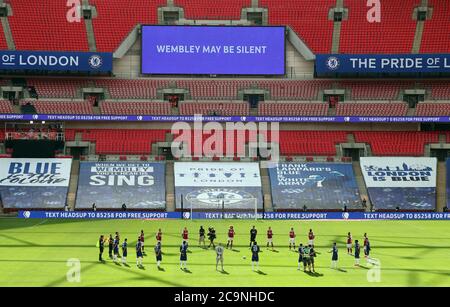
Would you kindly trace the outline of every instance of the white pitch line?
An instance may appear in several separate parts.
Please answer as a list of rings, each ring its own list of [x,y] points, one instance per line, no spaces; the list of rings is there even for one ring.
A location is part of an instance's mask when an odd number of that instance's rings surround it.
[[[30,227],[30,228],[34,228],[35,227],[43,224],[47,222],[48,220],[49,219],[45,219],[45,220],[38,223]]]

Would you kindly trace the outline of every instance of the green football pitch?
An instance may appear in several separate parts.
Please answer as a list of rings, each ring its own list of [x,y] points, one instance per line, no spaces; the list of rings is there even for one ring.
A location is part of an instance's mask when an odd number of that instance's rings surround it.
[[[450,237],[448,221],[276,221],[204,220],[185,221],[157,220],[51,220],[0,218],[0,286],[234,286],[238,287],[251,286],[450,286]],[[224,255],[225,273],[215,271],[215,251],[197,247],[199,225],[206,227],[214,226],[217,232],[217,242],[226,243],[228,225],[233,225],[236,231],[234,250],[226,250]],[[297,235],[296,242],[306,243],[308,230],[312,228],[316,236],[316,275],[297,270],[298,253],[288,250],[288,232],[293,226]],[[107,246],[104,255],[105,263],[98,262],[98,249],[96,243],[100,234],[108,235],[120,231],[121,239],[128,238],[129,244],[128,266],[113,263],[108,257]],[[379,267],[369,263],[362,256],[361,267],[354,267],[354,258],[346,253],[346,234],[350,231],[362,243],[363,235],[367,231],[372,247],[371,256],[379,261]],[[249,245],[249,231],[252,225],[256,226],[258,233],[257,241],[261,247],[260,262],[260,272],[252,272]],[[179,246],[181,242],[181,231],[184,226],[188,227],[190,235],[187,273],[179,269]],[[146,255],[143,268],[136,267],[134,247],[141,228],[146,233]],[[158,228],[163,228],[163,255],[162,270],[157,269],[153,249],[155,242],[155,234]],[[331,246],[336,240],[339,250],[339,270],[331,269]],[[275,251],[266,249],[266,231],[269,226],[273,228]],[[79,259],[80,275],[67,274],[72,267]],[[67,276],[80,276],[79,282],[72,282]]]

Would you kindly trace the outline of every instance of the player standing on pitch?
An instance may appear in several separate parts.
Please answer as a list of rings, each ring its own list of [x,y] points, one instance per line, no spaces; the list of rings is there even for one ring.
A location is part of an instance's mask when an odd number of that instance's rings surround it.
[[[310,245],[309,248],[309,256],[310,260],[309,262],[311,267],[310,268],[310,272],[312,267],[312,272],[314,272],[315,274],[314,259],[316,257],[316,253],[314,248],[313,245]]]
[[[224,271],[223,264],[223,259],[224,249],[221,243],[220,242],[216,248],[215,247],[216,253],[216,272],[218,268],[218,264],[220,261],[221,265],[221,269],[222,273]]]
[[[352,236],[350,232],[348,232],[347,239],[347,252],[350,256],[352,253]]]
[[[127,259],[126,261],[127,255],[127,239],[126,237],[122,245],[122,262],[123,264],[127,264]]]
[[[228,232],[228,236],[227,249],[230,245],[230,249],[233,249],[233,242],[235,234],[235,232],[233,226],[230,226]]]
[[[358,240],[355,240],[355,266],[359,266],[360,264],[360,246]]]
[[[141,230],[140,237],[141,247],[143,255],[145,254],[144,244],[145,238],[144,232],[145,231]]]
[[[367,233],[364,233],[364,254],[366,259],[370,258],[369,255],[370,255],[370,251],[371,249],[369,240],[367,236]]]
[[[156,258],[157,264],[157,268],[160,269],[160,265],[162,260],[162,256],[161,243],[162,242],[158,241],[154,249],[155,251]]]
[[[187,270],[187,252],[188,246],[186,241],[183,241],[182,245],[180,247],[180,269],[183,270]],[[184,265],[184,269],[183,267]]]
[[[156,235],[156,239],[157,243],[161,243],[162,241],[162,232],[160,228],[159,228],[157,233]]]
[[[119,254],[119,240],[117,234],[115,240],[114,238],[113,249],[113,261],[116,262]]]
[[[136,245],[136,251],[137,265],[138,267],[142,267],[143,266],[142,264],[143,254],[142,247],[141,238],[139,235]]]
[[[256,241],[254,241],[252,247],[251,246],[252,256],[252,271],[254,271],[254,265],[256,262],[257,271],[259,271],[259,254],[260,250],[259,246],[258,246]]]
[[[109,258],[112,259],[112,255],[113,249],[114,240],[111,233],[108,240],[109,248]]]
[[[99,261],[102,262],[103,262],[102,253],[103,255],[104,248],[104,244],[105,240],[103,235],[101,235],[99,239],[98,248],[99,246]]]
[[[184,227],[182,234],[182,238],[184,242],[185,241],[187,244],[188,240],[188,232],[187,227]]]
[[[209,238],[210,243],[208,247],[209,248],[210,248],[212,244],[213,248],[214,250],[215,248],[215,246],[214,241],[216,237],[215,229],[213,227],[209,227],[208,240]]]
[[[199,246],[200,248],[202,242],[203,244],[203,248],[206,248],[205,241],[205,230],[202,225],[201,227],[200,225],[199,234]]]
[[[289,250],[291,250],[292,245],[295,252],[296,247],[295,249],[295,233],[293,228],[292,227],[289,233]]]
[[[337,269],[338,255],[338,249],[335,241],[333,244],[332,250],[329,252],[332,253],[332,263],[331,268],[333,269]]]
[[[120,237],[119,232],[116,232],[115,235],[115,240],[117,240],[117,256],[120,257],[119,249],[120,243]]]
[[[304,270],[306,273],[306,267],[308,267],[309,272],[311,272],[310,257],[310,249],[308,245],[303,248],[304,254],[303,258],[304,260]]]
[[[306,264],[304,256],[304,248],[302,243],[300,243],[299,246],[298,251],[299,253],[298,268],[297,270],[300,270],[300,265],[303,264],[304,271],[306,271]]]
[[[267,248],[269,248],[269,243],[271,246],[273,251],[274,248],[273,241],[273,232],[270,226],[267,231]]]
[[[254,225],[250,231],[250,248],[252,247],[252,243],[255,244],[256,242],[257,231],[255,227]]]
[[[312,230],[313,229],[310,229],[308,235],[308,245],[312,245],[310,246],[314,247],[314,242],[315,236]]]

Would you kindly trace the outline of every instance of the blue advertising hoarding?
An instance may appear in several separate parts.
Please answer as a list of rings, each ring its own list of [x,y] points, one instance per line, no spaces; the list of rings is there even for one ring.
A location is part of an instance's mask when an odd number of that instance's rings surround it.
[[[447,207],[450,207],[450,158],[448,158],[446,162],[446,166],[447,174],[446,182],[447,200]]]
[[[17,158],[2,158],[0,161],[0,194],[4,208],[63,208],[66,202],[69,184],[72,159],[49,159]]]
[[[317,54],[315,64],[315,72],[318,77],[336,74],[377,74],[381,73],[386,74],[407,74],[411,75],[418,74],[425,74],[450,73],[450,54],[385,54],[381,55],[371,54]]]
[[[271,186],[272,204],[275,209],[302,209],[304,205],[309,209],[342,209],[345,205],[349,209],[361,209],[361,202],[359,191],[353,171],[352,164],[338,163],[287,163],[279,163],[268,169]]]
[[[147,26],[143,25],[142,30],[142,74],[208,74],[231,75],[285,75],[285,27],[262,27],[216,26]]]
[[[339,220],[343,221],[376,220],[450,220],[450,213],[426,212],[376,212],[372,213],[364,212],[348,212],[344,213],[340,212],[267,212],[258,214],[258,218],[263,218],[269,220]],[[63,211],[18,211],[18,218],[31,219],[134,219],[138,220],[155,219],[182,219],[182,212],[163,212],[141,211],[116,212],[106,211],[89,212],[87,211],[73,211],[69,212]],[[223,212],[193,212],[192,217],[189,212],[184,212],[183,219],[205,219],[209,220],[222,219],[255,219],[254,215],[250,213],[236,212],[227,212],[222,216]]]
[[[166,202],[165,183],[165,163],[133,162],[81,162],[80,168],[76,204],[76,208],[91,208],[94,202],[99,209],[121,208],[124,202],[129,209],[165,209]]]
[[[405,116],[401,117],[377,116],[353,116],[349,117],[343,116],[324,116],[320,117],[308,116],[207,116],[161,115],[107,115],[65,114],[0,114],[0,120],[25,121],[35,120],[48,121],[81,121],[134,122],[171,122],[184,121],[188,122],[201,121],[208,122],[212,121],[217,122],[281,122],[304,123],[308,122],[313,123],[450,123],[450,116]]]
[[[97,73],[99,72],[106,73],[112,71],[112,53],[96,52],[70,52],[36,51],[18,51],[0,50],[0,70],[15,70],[19,71],[26,70],[40,71],[83,72]]]

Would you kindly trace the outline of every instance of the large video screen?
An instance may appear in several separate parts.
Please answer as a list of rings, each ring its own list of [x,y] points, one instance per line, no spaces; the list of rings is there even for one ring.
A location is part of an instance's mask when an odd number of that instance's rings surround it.
[[[227,75],[285,75],[285,27],[205,26],[142,26],[142,51],[141,68],[143,74],[176,74]]]

